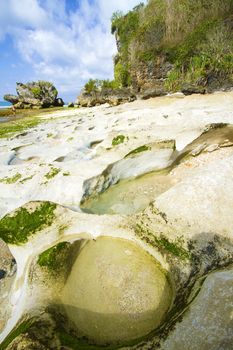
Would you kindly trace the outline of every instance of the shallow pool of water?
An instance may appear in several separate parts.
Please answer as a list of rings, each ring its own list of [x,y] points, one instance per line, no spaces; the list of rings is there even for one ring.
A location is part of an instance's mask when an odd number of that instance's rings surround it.
[[[104,192],[93,198],[91,198],[84,202],[81,207],[83,211],[96,214],[122,214],[129,215],[143,210],[158,196],[169,189],[173,184],[172,180],[166,170],[162,172],[154,172],[135,178],[121,181],[117,184],[112,186]]]
[[[122,343],[134,340],[146,335],[158,327],[163,321],[171,305],[173,292],[167,275],[158,262],[144,250],[133,242],[122,239],[106,237],[101,237],[94,241],[89,241],[82,249],[75,262],[62,294],[62,300],[67,316],[77,328],[79,334],[96,344],[107,344]]]

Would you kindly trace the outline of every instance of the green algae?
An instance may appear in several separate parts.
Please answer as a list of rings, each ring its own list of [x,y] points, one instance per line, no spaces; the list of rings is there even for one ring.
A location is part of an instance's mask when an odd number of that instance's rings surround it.
[[[39,266],[44,267],[51,271],[56,271],[63,267],[64,259],[68,250],[69,246],[70,248],[70,243],[66,242],[62,242],[60,243],[59,243],[55,246],[50,248],[39,255],[38,262]]]
[[[56,176],[61,170],[62,169],[52,167],[51,169],[45,176],[46,179],[49,180]]]
[[[84,340],[77,338],[74,336],[64,331],[59,331],[58,334],[60,341],[62,346],[67,347],[68,347],[73,350],[102,350],[105,348],[108,350],[113,350],[117,349],[122,346],[100,346],[88,344],[88,342]]]
[[[2,125],[0,125],[0,138],[10,137],[11,136],[16,133],[24,131],[24,130],[32,128],[38,125],[42,120],[38,118],[32,118],[28,119],[23,119],[19,121],[13,121],[6,123],[2,123]]]
[[[38,110],[32,109],[26,109],[28,110],[23,109],[19,110],[17,108],[17,119],[16,119],[12,116],[14,118],[11,120],[6,122],[0,123],[0,138],[5,138],[13,136],[15,133],[19,133],[25,130],[35,127],[40,124],[44,122],[49,120],[53,120],[55,118],[49,117],[49,115],[52,113],[63,110],[63,107],[54,107],[52,108],[43,108]],[[8,115],[8,112],[11,116],[13,111],[3,110],[5,111],[0,111],[0,114],[3,113],[3,115],[7,113]],[[48,115],[47,119],[46,120],[39,117],[42,113],[42,115]]]
[[[22,176],[20,173],[16,173],[14,176],[10,177],[6,177],[2,179],[0,179],[1,184],[2,183],[9,184],[13,184],[17,182]]]
[[[123,135],[119,135],[115,137],[114,137],[112,141],[112,146],[115,146],[120,144],[124,142],[125,140],[125,136]]]
[[[150,150],[151,150],[151,147],[146,145],[142,145],[144,146],[141,146],[135,149],[128,153],[125,157],[129,157],[128,156],[136,154]]]
[[[163,234],[158,237],[151,231],[147,228],[142,225],[138,224],[136,224],[135,229],[136,234],[142,239],[153,246],[157,247],[160,251],[161,250],[167,254],[170,254],[182,260],[185,260],[190,259],[190,253],[184,248],[179,240],[171,242],[171,241],[167,239]]]
[[[8,347],[16,338],[22,334],[26,333],[31,326],[32,326],[35,321],[35,319],[33,318],[29,318],[31,319],[26,320],[19,325],[20,326],[15,327],[5,339],[0,345],[0,350],[4,350],[8,348]]]
[[[31,176],[25,178],[21,180],[20,181],[21,184],[23,184],[28,181],[32,179],[34,176],[35,175],[31,175]]]
[[[42,202],[34,211],[30,211],[23,207],[20,208],[13,213],[14,214],[7,215],[0,220],[0,236],[6,243],[19,245],[27,242],[29,237],[34,234],[38,231],[48,226],[51,226],[53,222],[55,216],[54,212],[56,208],[56,204],[49,202]]]

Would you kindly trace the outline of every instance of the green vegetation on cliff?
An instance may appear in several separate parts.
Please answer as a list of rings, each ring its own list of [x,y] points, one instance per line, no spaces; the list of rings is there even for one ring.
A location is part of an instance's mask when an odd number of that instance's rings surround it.
[[[197,86],[210,86],[218,88],[228,82],[233,80],[233,0],[149,0],[146,6],[141,4],[125,15],[117,11],[112,17],[112,32],[116,37],[118,52],[115,58],[115,81],[120,86],[127,86],[132,85],[140,88],[148,80],[158,79],[165,80],[161,83],[166,90],[176,91],[180,89],[185,83]],[[163,77],[163,67],[169,67]]]
[[[89,80],[85,85],[84,87],[86,92],[89,93],[100,91],[102,89],[114,89],[119,87],[115,80],[110,81],[110,80],[91,79],[90,79]]]

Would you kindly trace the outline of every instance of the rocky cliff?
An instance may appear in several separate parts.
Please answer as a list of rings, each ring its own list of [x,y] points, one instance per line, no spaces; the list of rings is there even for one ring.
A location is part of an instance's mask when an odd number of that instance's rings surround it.
[[[57,98],[58,92],[54,85],[49,82],[43,81],[39,81],[37,82],[31,82],[24,84],[20,83],[16,83],[16,89],[17,95],[12,95],[8,94],[4,96],[5,100],[10,102],[17,108],[43,108],[53,106],[63,106],[64,104],[61,98]]]
[[[115,13],[112,18],[112,32],[116,38],[118,53],[115,58],[115,78],[119,85],[131,87],[137,92],[141,92],[154,88],[154,93],[161,94],[168,92],[182,91],[188,94],[194,92],[211,92],[218,89],[231,87],[233,83],[233,19],[232,15],[233,7],[233,0],[214,1],[206,0],[198,0],[194,2],[190,0],[149,0],[146,6],[140,4],[127,14]]]
[[[118,53],[114,59],[114,80],[111,84],[117,89],[121,88],[128,89],[128,97],[132,94],[139,98],[146,98],[158,96],[172,92],[181,91],[185,94],[212,92],[216,90],[225,90],[233,87],[233,0],[188,0],[149,0],[146,5],[140,4],[126,15],[120,12],[114,13],[112,17],[112,32],[115,36]],[[89,93],[89,105],[95,104],[94,92]],[[117,99],[118,91],[110,92]],[[82,106],[83,92],[79,101]],[[118,103],[123,102],[120,98]],[[102,103],[100,98],[98,103]]]

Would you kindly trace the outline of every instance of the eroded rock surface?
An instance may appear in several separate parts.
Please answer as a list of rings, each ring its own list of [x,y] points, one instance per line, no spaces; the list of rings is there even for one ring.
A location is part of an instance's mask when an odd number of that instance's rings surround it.
[[[198,296],[186,313],[183,318],[182,322],[178,323],[175,328],[162,347],[163,350],[174,350],[185,349],[196,350],[201,349],[205,350],[210,349],[220,349],[229,350],[232,348],[233,338],[232,330],[233,326],[232,314],[233,310],[233,270],[229,269],[230,270],[216,272],[207,277]]]
[[[103,347],[107,349],[118,347],[128,349],[201,350],[232,349],[232,287],[233,239],[232,232],[233,140],[232,93],[219,93],[214,95],[177,96],[160,98],[113,107],[105,106],[89,109],[67,110],[41,119],[41,124],[24,132],[0,139],[0,218],[0,236],[10,248],[8,266],[1,269],[7,272],[13,258],[16,262],[13,277],[4,297],[7,313],[1,304],[2,329],[0,335],[1,349],[71,349]],[[1,250],[1,262],[5,258]]]

